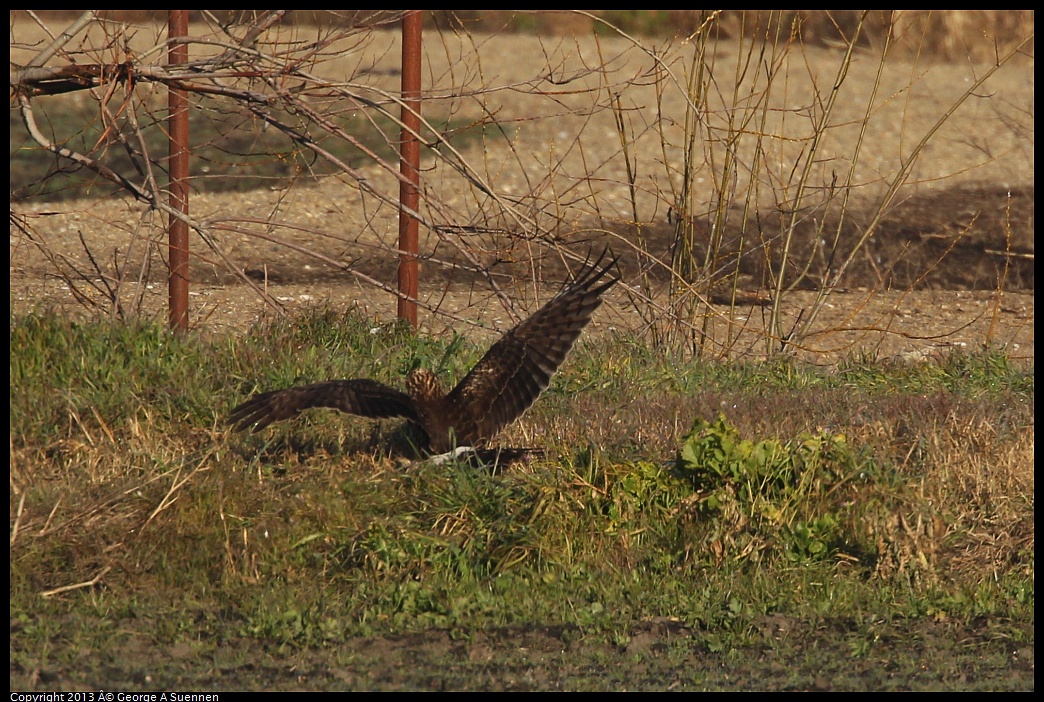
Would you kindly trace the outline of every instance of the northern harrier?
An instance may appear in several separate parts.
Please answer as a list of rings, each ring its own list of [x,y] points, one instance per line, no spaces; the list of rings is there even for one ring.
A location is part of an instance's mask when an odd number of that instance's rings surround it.
[[[501,429],[522,415],[541,394],[602,301],[601,295],[620,279],[606,276],[618,259],[614,258],[603,264],[608,249],[592,264],[585,264],[572,281],[538,311],[505,334],[447,395],[432,371],[422,368],[411,371],[406,378],[406,393],[368,379],[334,380],[258,394],[233,410],[228,420],[236,429],[260,431],[274,422],[290,418],[309,408],[322,407],[371,418],[403,417],[424,432],[428,452],[445,453],[459,446],[484,447]]]

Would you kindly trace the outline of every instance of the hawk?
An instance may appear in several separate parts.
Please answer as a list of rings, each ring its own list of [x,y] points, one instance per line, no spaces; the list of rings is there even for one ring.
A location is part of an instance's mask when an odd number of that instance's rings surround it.
[[[620,279],[608,274],[619,258],[607,259],[608,248],[592,263],[586,262],[570,283],[530,317],[503,335],[451,391],[446,393],[432,371],[420,367],[410,372],[405,381],[406,393],[370,379],[333,380],[258,394],[234,409],[227,421],[237,429],[260,431],[276,421],[292,418],[308,408],[331,408],[369,418],[404,418],[422,432],[420,450],[440,455],[460,447],[482,448],[503,428],[522,415],[541,394],[602,301],[602,295]]]

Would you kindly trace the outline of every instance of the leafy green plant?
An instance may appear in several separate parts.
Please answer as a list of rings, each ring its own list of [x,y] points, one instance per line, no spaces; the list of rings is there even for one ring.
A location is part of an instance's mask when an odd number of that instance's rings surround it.
[[[830,556],[843,541],[835,511],[843,506],[831,497],[853,472],[855,462],[844,436],[822,432],[815,435],[805,434],[786,442],[773,439],[757,441],[742,438],[736,428],[720,415],[713,423],[699,418],[682,441],[675,464],[676,471],[691,482],[698,494],[697,509],[704,517],[717,521],[718,549],[724,549],[728,543],[742,544],[744,554],[780,541],[786,558],[792,561],[821,559]]]

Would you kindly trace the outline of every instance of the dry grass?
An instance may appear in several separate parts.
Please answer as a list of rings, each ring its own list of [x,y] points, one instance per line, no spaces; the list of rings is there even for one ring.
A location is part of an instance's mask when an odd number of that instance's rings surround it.
[[[1034,571],[1025,557],[1035,549],[1034,526],[1034,433],[1031,426],[1018,430],[1012,436],[1010,428],[999,429],[995,421],[981,419],[977,421],[963,421],[953,434],[943,437],[933,436],[932,454],[940,456],[940,470],[925,481],[924,496],[930,503],[947,505],[954,511],[947,516],[943,533],[932,534],[943,544],[936,551],[948,562],[941,566],[958,580],[970,573],[991,570],[995,573],[1004,572],[1019,563],[1031,579]]]
[[[459,346],[452,355],[397,335],[371,335],[364,321],[325,315],[263,329],[251,340],[190,341],[182,348],[165,349],[166,361],[157,363],[153,351],[164,337],[147,330],[140,339],[120,327],[114,334],[136,352],[111,347],[111,331],[73,328],[57,320],[16,324],[13,371],[24,376],[16,384],[40,386],[48,402],[33,404],[32,394],[12,394],[12,553],[30,556],[43,543],[75,557],[57,570],[79,583],[137,551],[142,533],[184,528],[197,517],[212,522],[219,513],[249,514],[282,491],[310,491],[316,478],[332,486],[348,472],[372,490],[394,489],[385,499],[404,505],[419,499],[418,513],[429,509],[430,470],[417,479],[400,476],[394,460],[381,456],[382,439],[371,433],[371,423],[317,413],[258,438],[232,435],[221,425],[224,409],[241,399],[234,388],[285,383],[256,377],[258,367],[274,378],[313,380],[356,373],[322,368],[364,345],[374,365],[358,374],[391,379],[418,358],[439,359],[456,369],[468,366],[475,350]],[[565,496],[591,483],[584,461],[604,462],[601,489],[608,496],[636,465],[671,460],[694,419],[726,414],[740,436],[781,443],[822,433],[846,436],[853,465],[874,478],[844,499],[865,506],[872,518],[855,515],[849,548],[873,553],[883,578],[917,565],[932,572],[932,582],[977,583],[995,574],[1001,557],[1017,572],[1032,549],[1032,374],[1006,367],[999,356],[953,358],[940,365],[853,366],[840,376],[789,362],[720,368],[647,354],[634,340],[583,345],[537,406],[500,438],[505,445],[543,446],[551,458],[512,470],[527,486],[517,499],[533,499],[529,491],[549,478]],[[42,334],[55,347],[81,347],[80,370],[70,373],[69,359],[33,360]],[[104,375],[124,391],[103,405],[93,398]],[[258,495],[220,496],[244,479]],[[112,377],[114,356],[132,359],[119,377]],[[311,349],[286,366],[285,347]],[[173,385],[188,371],[198,379],[192,388]],[[432,526],[441,537],[453,534],[440,516]],[[474,503],[453,520],[469,524]],[[69,420],[56,426],[46,417],[62,412]],[[276,494],[268,483],[273,468],[280,474]],[[355,515],[352,530],[375,518]],[[239,537],[224,535],[226,553]],[[611,558],[633,559],[626,547]],[[242,531],[242,538],[257,538],[257,528]],[[41,591],[69,584],[50,581]],[[686,548],[698,554],[698,539]],[[55,573],[49,566],[33,572]]]

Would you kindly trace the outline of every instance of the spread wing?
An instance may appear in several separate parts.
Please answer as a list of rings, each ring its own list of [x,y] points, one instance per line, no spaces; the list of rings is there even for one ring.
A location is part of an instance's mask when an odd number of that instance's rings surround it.
[[[601,266],[608,253],[607,248],[593,264],[586,264],[571,283],[535,313],[503,336],[449,394],[446,404],[454,417],[449,418],[449,424],[455,427],[458,435],[488,440],[505,426],[523,414],[541,394],[602,301],[601,295],[620,279],[614,277],[606,278],[606,274],[617,262],[616,256]]]
[[[260,431],[274,422],[294,417],[302,411],[314,407],[332,408],[347,413],[373,418],[403,417],[417,422],[417,412],[413,401],[407,394],[377,382],[364,379],[329,381],[258,394],[235,408],[227,420],[240,432],[254,425],[254,431]]]

